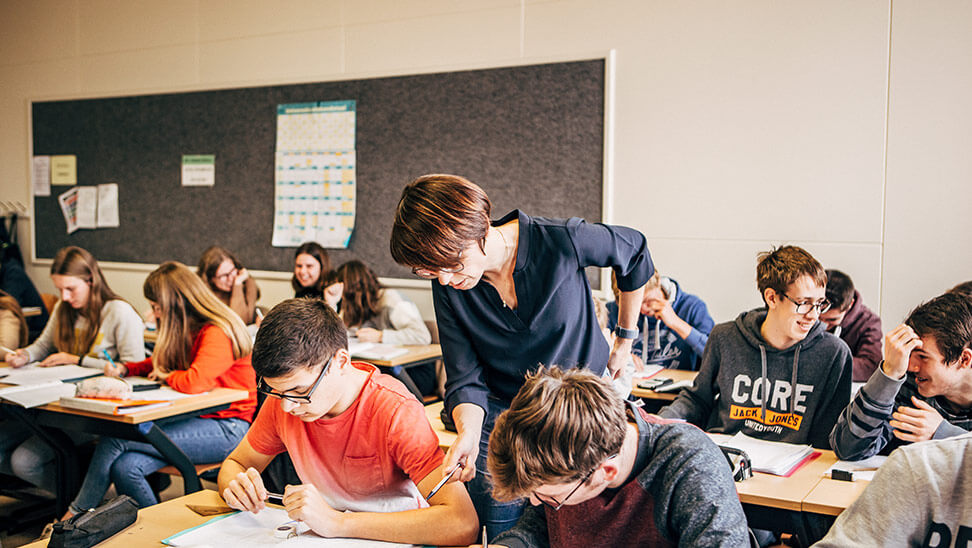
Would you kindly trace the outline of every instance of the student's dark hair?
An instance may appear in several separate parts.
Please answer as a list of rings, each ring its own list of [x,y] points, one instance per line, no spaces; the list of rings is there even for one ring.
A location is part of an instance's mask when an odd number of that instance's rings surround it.
[[[443,268],[456,268],[461,264],[460,252],[472,242],[478,242],[482,250],[490,222],[491,201],[480,187],[460,176],[441,174],[423,175],[409,183],[403,190],[397,209],[390,240],[390,252],[396,262],[405,266],[425,268],[436,270]]]
[[[970,280],[959,284],[952,288],[949,292],[953,293],[957,293],[965,296],[968,298],[972,299],[972,280]]]
[[[347,327],[357,327],[376,316],[380,312],[379,300],[382,287],[373,271],[360,261],[354,260],[345,263],[336,270],[328,283],[340,282],[344,284],[343,293],[339,307],[340,313]]]
[[[852,305],[855,289],[852,279],[847,274],[835,269],[829,269],[825,271],[827,277],[826,298],[834,309],[842,311],[847,309]]]
[[[200,258],[197,268],[197,273],[211,290],[219,294],[224,293],[213,285],[213,281],[219,267],[225,260],[229,259],[234,265],[235,269],[241,269],[242,265],[232,253],[224,248],[217,246],[211,246],[204,251]]]
[[[913,328],[918,335],[922,337],[929,335],[935,338],[939,349],[946,363],[951,363],[957,360],[966,348],[972,349],[972,302],[968,297],[956,292],[948,292],[918,306],[908,316],[905,323]]]
[[[331,269],[329,256],[327,252],[321,245],[312,241],[303,243],[296,249],[294,257],[296,259],[299,255],[304,254],[311,256],[320,264],[321,270],[320,275],[312,287],[305,287],[301,286],[295,274],[292,278],[292,287],[295,292],[302,294],[312,294],[319,297],[322,294],[325,281],[328,274]]]
[[[299,369],[317,365],[333,356],[339,349],[346,349],[348,344],[346,328],[334,310],[321,299],[305,298],[287,299],[271,309],[262,322],[253,347],[252,364],[258,377],[275,378],[287,375]]]
[[[88,303],[82,310],[77,310],[62,301],[58,305],[55,313],[51,320],[55,322],[54,344],[58,351],[79,355],[87,354],[94,343],[101,324],[101,311],[104,304],[111,300],[121,299],[108,285],[96,260],[87,250],[76,246],[69,246],[59,250],[55,256],[50,271],[51,275],[60,275],[76,277],[87,283],[90,288]],[[75,333],[75,323],[79,316],[86,318],[87,326],[83,331]]]
[[[563,370],[555,366],[527,375],[525,382],[512,401],[509,409],[500,415],[490,436],[487,465],[493,481],[493,496],[498,500],[511,500],[527,496],[540,485],[565,483],[579,479],[620,450],[625,437],[627,416],[625,404],[608,381],[584,369]]]
[[[788,286],[804,275],[810,276],[819,287],[827,287],[827,278],[822,266],[812,255],[802,248],[797,246],[786,245],[758,254],[757,277],[757,285],[761,297],[765,301],[765,289],[771,288],[778,293],[784,293]]]

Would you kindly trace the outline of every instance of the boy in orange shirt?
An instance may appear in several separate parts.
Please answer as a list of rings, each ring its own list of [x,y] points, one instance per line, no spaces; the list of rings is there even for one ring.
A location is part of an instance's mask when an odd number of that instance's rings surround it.
[[[266,401],[245,438],[222,465],[218,480],[220,491],[229,506],[256,513],[263,509],[268,495],[259,474],[277,454],[288,451],[303,484],[287,486],[281,501],[292,519],[304,521],[314,532],[325,537],[350,537],[416,544],[466,545],[476,540],[479,522],[465,488],[460,483],[448,483],[426,502],[426,497],[443,475],[443,455],[421,404],[396,379],[380,373],[370,364],[352,362],[348,353],[345,327],[332,309],[319,299],[290,299],[275,307],[264,319],[256,339],[252,360],[259,379],[258,390],[280,402]]]

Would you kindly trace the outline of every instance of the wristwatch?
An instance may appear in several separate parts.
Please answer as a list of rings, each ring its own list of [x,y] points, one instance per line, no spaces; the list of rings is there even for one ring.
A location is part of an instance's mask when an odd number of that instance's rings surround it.
[[[614,329],[614,334],[618,337],[624,339],[637,339],[639,335],[638,329],[631,329],[622,327],[619,325]]]

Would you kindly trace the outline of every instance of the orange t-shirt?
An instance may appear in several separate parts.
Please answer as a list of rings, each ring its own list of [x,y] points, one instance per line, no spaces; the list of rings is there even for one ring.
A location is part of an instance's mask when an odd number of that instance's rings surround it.
[[[439,447],[438,440],[427,419],[422,405],[397,379],[380,373],[371,364],[353,363],[356,368],[370,373],[360,393],[352,405],[337,417],[320,419],[307,423],[283,411],[277,401],[267,399],[246,436],[250,444],[258,453],[274,455],[287,451],[302,482],[315,485],[329,505],[338,510],[393,512],[425,507],[427,502],[414,486],[443,463],[444,455]]]

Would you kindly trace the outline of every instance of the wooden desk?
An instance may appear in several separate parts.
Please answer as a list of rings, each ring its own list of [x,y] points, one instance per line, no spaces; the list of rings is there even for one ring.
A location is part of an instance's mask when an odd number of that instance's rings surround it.
[[[393,358],[385,360],[366,359],[354,357],[354,360],[373,364],[381,369],[385,373],[392,375],[402,382],[416,397],[419,401],[423,401],[423,395],[407,373],[408,368],[432,363],[441,358],[441,348],[437,343],[427,345],[403,345],[407,352]]]
[[[165,433],[159,426],[165,423],[214,412],[226,408],[230,403],[249,397],[245,390],[218,388],[204,394],[194,395],[174,401],[171,405],[119,416],[65,408],[56,403],[28,409],[9,403],[0,404],[0,412],[25,425],[36,435],[52,448],[57,461],[57,515],[63,514],[80,483],[82,477],[74,444],[63,432],[68,431],[82,432],[150,443],[171,463],[179,470],[184,480],[186,493],[196,492],[202,488],[194,466],[189,458]]]
[[[225,504],[217,492],[210,490],[203,490],[139,510],[135,523],[98,545],[99,548],[130,548],[136,546],[161,546],[161,540],[186,529],[200,525],[217,516],[202,516],[187,508],[186,504],[213,506]],[[32,548],[42,548],[47,546],[49,540],[41,540],[24,546]]]
[[[803,500],[802,512],[835,516],[843,512],[847,507],[857,499],[870,482],[866,481],[841,481],[823,477]]]
[[[637,387],[637,383],[646,379],[642,377],[634,377],[632,380],[632,390],[631,394],[636,397],[648,400],[656,400],[666,402],[673,401],[677,396],[679,390],[668,392],[656,392],[652,390],[648,390]],[[671,378],[675,382],[686,380],[693,381],[698,374],[697,371],[670,369],[664,369],[650,378]]]
[[[453,445],[457,437],[457,433],[447,430],[444,425],[441,419],[440,414],[444,406],[444,402],[440,401],[432,404],[426,405],[425,408],[426,415],[439,440],[439,445],[445,452]]]
[[[823,472],[838,460],[833,451],[820,451],[821,455],[812,461],[805,464],[789,477],[784,477],[756,472],[751,479],[736,483],[737,491],[742,503],[799,512],[803,510],[803,502],[823,478]]]

